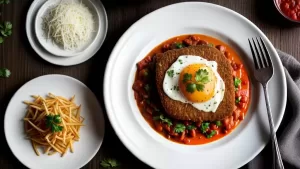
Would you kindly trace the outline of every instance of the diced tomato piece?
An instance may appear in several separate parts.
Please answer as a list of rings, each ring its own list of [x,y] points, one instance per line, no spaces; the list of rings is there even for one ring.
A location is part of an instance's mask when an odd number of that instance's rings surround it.
[[[189,144],[190,143],[190,139],[188,138],[184,138],[183,142],[186,144]]]
[[[244,109],[246,108],[246,103],[244,103],[240,102],[238,105],[239,108]]]
[[[240,90],[239,90],[235,92],[235,96],[237,97],[244,96],[248,96],[248,90],[244,89]]]
[[[136,90],[134,91],[139,92],[143,85],[143,82],[139,80],[136,80],[134,83],[132,88],[134,89],[132,90]]]
[[[241,112],[241,110],[240,109],[236,109],[233,113],[233,117],[234,121],[238,120],[240,116]]]
[[[190,135],[191,137],[195,137],[196,136],[196,132],[195,129],[191,129],[193,130],[189,130]]]
[[[190,39],[185,39],[183,40],[184,44],[189,46],[193,45],[193,41]]]
[[[248,99],[248,97],[246,96],[241,96],[241,98],[240,102],[245,103],[247,103]]]
[[[210,129],[213,130],[217,130],[219,128],[215,125],[217,124],[210,123]]]

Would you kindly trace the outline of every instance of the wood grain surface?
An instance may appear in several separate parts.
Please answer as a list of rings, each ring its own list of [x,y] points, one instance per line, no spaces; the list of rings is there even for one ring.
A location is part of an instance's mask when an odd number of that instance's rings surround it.
[[[11,3],[7,5],[0,5],[0,21],[11,21],[13,24],[13,35],[6,40],[4,44],[0,44],[0,67],[8,67],[12,72],[12,76],[7,79],[0,79],[0,118],[1,123],[0,128],[0,169],[21,169],[26,168],[14,156],[11,152],[5,140],[3,123],[6,106],[14,93],[19,88],[26,82],[38,76],[49,74],[62,74],[74,77],[85,83],[95,93],[104,110],[102,85],[105,66],[110,53],[120,36],[136,21],[147,14],[161,7],[181,1],[175,0],[102,0],[107,11],[109,25],[107,37],[102,47],[94,57],[86,62],[76,66],[62,67],[53,65],[45,61],[38,56],[31,47],[27,39],[25,31],[25,24],[26,14],[33,0],[11,0]],[[300,60],[300,48],[298,47],[300,40],[300,27],[286,21],[277,13],[272,0],[208,0],[207,2],[218,4],[229,8],[245,16],[253,22],[264,32],[274,45],[275,47],[291,54]],[[150,167],[140,161],[126,149],[115,134],[105,114],[106,122],[106,130],[104,142],[98,153],[83,169],[101,169],[100,162],[104,157],[114,157],[123,164],[118,169],[146,169]]]

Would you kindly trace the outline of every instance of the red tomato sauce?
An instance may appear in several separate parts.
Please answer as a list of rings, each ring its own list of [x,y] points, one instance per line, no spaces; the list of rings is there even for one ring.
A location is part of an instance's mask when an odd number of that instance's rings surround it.
[[[179,143],[191,145],[196,145],[208,143],[219,139],[227,135],[236,128],[237,125],[244,119],[249,105],[250,95],[250,85],[247,73],[238,55],[230,46],[219,40],[205,35],[196,34],[194,35],[183,35],[169,39],[156,47],[142,60],[137,63],[137,70],[135,80],[133,86],[134,94],[137,104],[142,115],[152,128],[167,139]],[[234,71],[232,76],[233,76],[236,87],[235,95],[236,99],[235,108],[233,114],[231,116],[219,121],[209,121],[201,122],[185,121],[173,119],[166,114],[160,102],[155,82],[155,60],[156,54],[170,50],[191,46],[194,45],[208,45],[213,46],[220,50],[229,61],[230,61]]]
[[[296,20],[300,21],[300,0],[278,0],[278,3],[281,10],[286,16],[294,20]]]

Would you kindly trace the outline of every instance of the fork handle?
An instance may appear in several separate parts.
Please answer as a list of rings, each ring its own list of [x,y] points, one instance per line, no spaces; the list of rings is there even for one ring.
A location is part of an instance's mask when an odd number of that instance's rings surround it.
[[[282,159],[280,153],[276,136],[276,131],[275,133],[273,118],[271,112],[269,100],[269,97],[267,88],[267,84],[263,84],[264,93],[265,97],[266,104],[268,117],[270,129],[271,135],[272,146],[273,158],[273,168],[276,169],[284,169],[284,167]]]

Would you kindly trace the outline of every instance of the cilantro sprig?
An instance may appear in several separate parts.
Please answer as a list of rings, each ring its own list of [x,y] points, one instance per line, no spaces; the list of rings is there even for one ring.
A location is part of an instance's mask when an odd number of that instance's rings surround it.
[[[212,136],[216,135],[216,131],[214,130],[210,130],[212,131],[208,134],[206,134],[206,137],[209,138],[214,137]]]
[[[175,126],[174,131],[177,133],[181,133],[185,131],[186,127],[185,125],[181,123],[177,123]]]
[[[62,131],[63,127],[63,126],[58,125],[62,122],[61,116],[60,118],[60,115],[47,115],[46,118],[46,127],[50,128],[52,132],[58,132]]]
[[[160,120],[164,123],[165,123],[169,126],[173,125],[172,120],[166,117],[165,118],[163,114],[162,114],[158,116],[154,116],[153,119],[156,120]]]
[[[115,159],[111,158],[107,158],[107,159],[102,160],[100,164],[102,167],[107,168],[112,168],[120,166],[120,163]]]
[[[195,81],[197,82],[191,82],[192,80],[192,74],[186,73],[183,76],[183,83],[186,83],[186,91],[190,93],[192,93],[196,91],[204,91],[205,85],[206,84],[209,82],[210,82],[209,73],[206,69],[199,69],[195,74]]]

